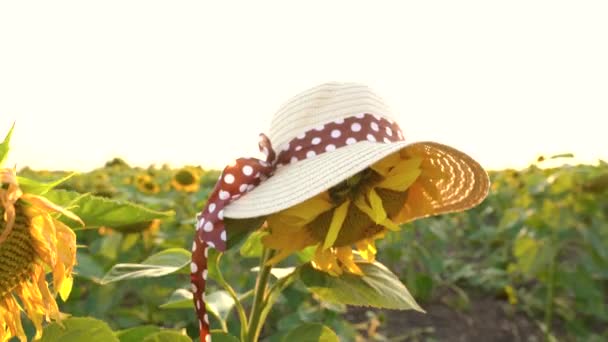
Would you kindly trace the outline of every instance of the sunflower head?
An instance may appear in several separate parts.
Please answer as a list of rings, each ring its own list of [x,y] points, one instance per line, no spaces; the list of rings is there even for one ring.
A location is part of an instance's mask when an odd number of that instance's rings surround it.
[[[424,181],[443,176],[435,171],[428,171],[423,159],[400,151],[387,157],[320,194],[294,206],[269,216],[267,220],[267,232],[262,241],[266,247],[280,251],[269,263],[276,263],[294,252],[310,246],[317,246],[312,262],[313,267],[336,276],[346,272],[361,274],[361,271],[354,261],[353,247],[361,258],[370,262],[374,261],[376,252],[375,240],[383,237],[388,230],[399,230],[399,224],[426,213],[431,213],[427,198],[421,197],[421,187],[429,185]],[[423,194],[432,193],[432,188]]]
[[[200,184],[200,178],[199,173],[191,168],[187,167],[179,170],[175,173],[171,181],[171,185],[174,189],[178,191],[189,192],[194,192],[198,191]]]
[[[141,174],[136,177],[135,184],[138,190],[143,193],[146,194],[156,194],[160,192],[160,187],[149,174]]]
[[[0,321],[0,341],[7,341],[14,336],[25,342],[26,337],[21,324],[21,312],[24,312],[37,329],[36,338],[41,337],[43,321],[60,320],[62,315],[59,311],[55,298],[58,293],[62,299],[66,300],[72,288],[72,273],[76,260],[76,238],[74,232],[51,214],[60,213],[78,221],[78,217],[41,197],[23,193],[19,187],[14,170],[0,168]],[[47,268],[52,274],[52,280],[49,285],[46,276]]]

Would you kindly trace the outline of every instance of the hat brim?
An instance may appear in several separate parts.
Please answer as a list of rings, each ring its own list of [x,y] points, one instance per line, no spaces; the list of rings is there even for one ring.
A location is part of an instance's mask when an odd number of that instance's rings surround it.
[[[273,175],[247,194],[228,205],[224,210],[224,217],[240,219],[264,216],[283,210],[302,202],[326,190],[361,171],[392,153],[405,149],[412,149],[415,153],[429,159],[430,163],[439,168],[447,176],[435,184],[440,197],[431,201],[432,209],[427,213],[420,214],[415,218],[468,209],[477,205],[486,197],[489,187],[489,180],[487,174],[477,162],[464,153],[446,145],[433,142],[421,142],[411,143],[402,141],[388,144],[365,141],[350,145],[277,169]]]

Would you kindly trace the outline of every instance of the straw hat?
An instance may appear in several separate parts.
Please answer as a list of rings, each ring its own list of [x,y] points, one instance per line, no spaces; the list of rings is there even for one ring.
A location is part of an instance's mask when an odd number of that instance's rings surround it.
[[[326,83],[301,93],[284,104],[275,115],[267,136],[276,151],[289,151],[308,158],[289,159],[288,165],[279,161],[273,175],[253,189],[228,205],[223,212],[225,217],[239,219],[263,216],[285,209],[310,198],[352,176],[385,157],[401,149],[414,149],[421,153],[440,169],[451,176],[447,179],[443,179],[435,184],[442,198],[432,202],[434,210],[427,215],[465,210],[478,204],[486,197],[489,186],[488,176],[481,166],[466,154],[448,146],[433,142],[411,142],[403,139],[402,133],[396,125],[388,108],[380,98],[364,85],[349,83]],[[338,131],[333,131],[332,126],[339,126],[346,118],[367,115],[371,118],[368,128],[355,123],[349,127],[343,123]],[[380,124],[377,119],[384,119],[390,124],[389,129],[380,130]],[[366,140],[350,144],[358,135]],[[295,152],[299,145],[303,149]]]
[[[224,169],[204,208],[198,216],[196,237],[193,245],[192,270],[191,274],[195,304],[201,328],[201,340],[207,339],[209,328],[204,302],[208,248],[215,248],[222,251],[228,247],[227,224],[231,235],[236,232],[259,227],[266,216],[291,207],[327,190],[395,152],[406,149],[439,171],[443,176],[433,180],[434,196],[428,198],[430,204],[428,211],[407,217],[411,220],[421,217],[468,209],[478,204],[486,197],[489,187],[489,179],[482,167],[469,156],[451,147],[434,142],[410,142],[405,139],[401,130],[381,98],[364,85],[349,83],[326,83],[301,93],[284,104],[274,116],[268,135],[261,134],[260,150],[266,154],[266,160],[251,158],[241,158]],[[232,228],[239,225],[243,228]]]

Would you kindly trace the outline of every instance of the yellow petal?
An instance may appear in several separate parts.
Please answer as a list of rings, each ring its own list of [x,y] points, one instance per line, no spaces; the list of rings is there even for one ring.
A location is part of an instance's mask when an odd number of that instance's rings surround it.
[[[319,270],[323,271],[333,276],[338,276],[342,274],[342,270],[338,264],[336,256],[333,251],[333,249],[323,249],[321,245],[319,245],[316,250],[312,262],[311,260],[311,265],[315,268]]]
[[[425,194],[424,189],[420,184],[416,183],[410,187],[408,194],[408,198],[406,204],[403,208],[395,218],[395,221],[401,223],[407,222],[413,219],[430,215],[434,213],[434,207]]]
[[[382,203],[382,200],[375,190],[371,189],[368,193],[368,200],[372,210],[373,215],[372,220],[377,223],[382,222],[387,216]]]
[[[345,247],[339,247],[336,251],[336,255],[338,259],[350,273],[360,275],[364,274],[354,261],[354,257],[351,247],[347,246]]]
[[[418,158],[415,158],[402,161],[389,172],[383,181],[380,182],[377,186],[381,188],[389,189],[394,191],[403,192],[414,183],[421,173],[420,164],[422,159]]]
[[[381,197],[377,193],[374,189],[373,189],[368,192],[368,200],[371,206],[372,207],[368,207],[367,212],[366,212],[372,221],[389,229],[395,231],[397,231],[401,228],[391,220],[388,216],[383,206]]]
[[[84,222],[77,216],[71,212],[51,202],[45,198],[39,196],[28,194],[23,194],[21,198],[25,200],[31,204],[35,206],[43,208],[49,211],[61,213],[63,215],[79,223],[84,226]]]
[[[379,223],[374,220],[375,216],[375,214],[373,210],[367,203],[364,196],[357,196],[353,202],[357,207],[359,209],[369,217],[375,223]]]
[[[292,224],[305,225],[309,223],[322,213],[333,208],[333,205],[327,192],[325,192],[294,206],[284,210],[275,215],[288,219],[291,217],[293,221]]]
[[[399,153],[394,153],[373,164],[370,168],[379,174],[385,177],[394,166],[398,164],[401,159]]]
[[[335,242],[346,217],[350,203],[348,200],[335,209],[328,231],[322,248],[327,249],[332,246],[334,242]]]
[[[374,241],[373,239],[365,239],[356,243],[356,247],[359,253],[362,258],[369,262],[374,262],[375,260],[375,256],[377,252]]]
[[[300,227],[294,228],[287,230],[278,228],[275,226],[271,226],[269,222],[268,229],[270,233],[262,237],[262,244],[268,248],[274,249],[279,251],[277,255],[276,255],[267,262],[267,265],[273,265],[283,260],[291,254],[315,243],[315,242],[310,235],[307,230]]]
[[[65,278],[60,287],[59,292],[61,298],[64,302],[68,299],[69,295],[71,292],[73,284],[73,277],[68,277],[66,278]]]

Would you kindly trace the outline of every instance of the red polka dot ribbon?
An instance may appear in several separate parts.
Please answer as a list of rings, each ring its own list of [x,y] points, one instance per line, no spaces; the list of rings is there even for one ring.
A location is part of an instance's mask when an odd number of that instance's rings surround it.
[[[363,113],[324,124],[302,133],[280,148],[278,156],[266,135],[260,134],[259,149],[267,157],[266,161],[253,158],[240,158],[224,169],[203,210],[197,215],[196,232],[192,249],[191,278],[193,297],[199,322],[201,341],[210,342],[208,317],[205,306],[205,288],[207,277],[207,266],[208,248],[215,248],[220,251],[226,251],[227,233],[223,219],[223,211],[226,206],[253,189],[264,180],[272,176],[275,169],[331,151],[341,147],[363,141],[382,143],[389,143],[404,140],[403,135],[398,125],[386,119],[373,114]]]

